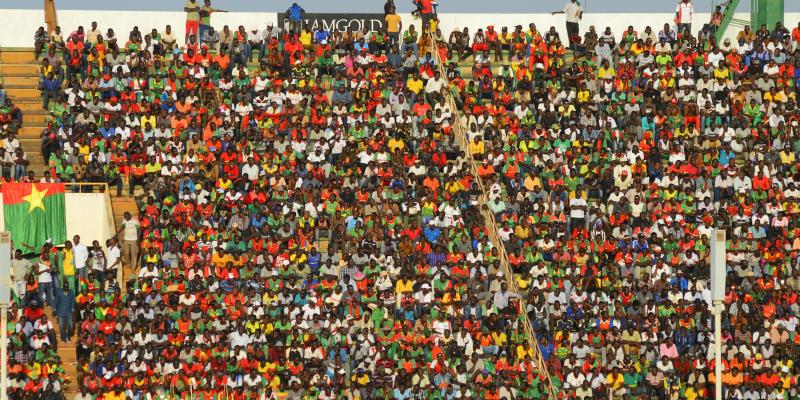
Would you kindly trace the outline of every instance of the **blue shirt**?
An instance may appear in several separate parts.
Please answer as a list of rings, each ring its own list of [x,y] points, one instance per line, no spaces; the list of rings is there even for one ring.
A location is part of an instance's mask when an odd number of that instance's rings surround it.
[[[103,137],[107,139],[114,136],[114,131],[116,130],[112,127],[110,127],[108,128],[104,127],[100,129],[100,132]]]
[[[322,31],[316,31],[314,35],[314,40],[317,42],[327,41],[330,35],[330,32],[324,30]]]
[[[295,4],[289,8],[288,13],[291,20],[298,21],[301,19],[302,12],[302,8],[299,5]]]

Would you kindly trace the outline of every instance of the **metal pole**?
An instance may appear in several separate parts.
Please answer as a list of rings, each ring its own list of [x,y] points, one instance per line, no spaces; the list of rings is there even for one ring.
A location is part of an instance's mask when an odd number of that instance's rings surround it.
[[[715,349],[715,400],[722,400],[722,362],[721,351],[722,347],[721,338],[721,321],[722,301],[714,301],[713,304],[714,324]]]
[[[8,388],[8,334],[7,330],[8,318],[8,309],[11,302],[10,289],[11,291],[11,275],[10,271],[11,251],[11,237],[9,232],[0,232],[0,400],[8,400],[8,396],[7,392]]]
[[[0,396],[0,400],[8,400],[8,396],[7,392],[8,388],[8,351],[7,324],[8,304],[4,303],[0,305],[0,314],[2,314],[0,320]]]

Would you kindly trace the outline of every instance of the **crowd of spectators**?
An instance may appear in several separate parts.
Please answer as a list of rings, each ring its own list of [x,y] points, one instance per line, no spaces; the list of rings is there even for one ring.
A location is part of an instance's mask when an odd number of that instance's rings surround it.
[[[9,398],[20,399],[42,399],[53,400],[62,399],[65,386],[70,381],[62,367],[61,359],[56,352],[58,345],[56,332],[54,325],[45,312],[45,303],[54,310],[70,310],[69,317],[74,307],[74,299],[71,295],[72,291],[67,289],[54,291],[52,286],[53,278],[57,274],[50,270],[50,265],[61,256],[62,252],[46,245],[35,263],[22,256],[22,250],[16,250],[11,262],[11,279],[13,286],[14,300],[7,312],[8,322],[6,326],[8,338],[8,385],[4,389]],[[68,328],[68,323],[60,325],[62,342],[68,337],[64,330]]]
[[[42,44],[44,98],[55,119],[41,137],[50,175],[63,181],[105,182],[136,197],[141,209],[137,216],[127,216],[120,230],[122,249],[114,240],[92,253],[77,284],[79,398],[138,398],[171,394],[208,398],[224,395],[234,398],[463,398],[543,397],[546,377],[534,367],[534,349],[519,316],[518,294],[510,292],[477,204],[479,190],[452,132],[453,111],[447,103],[447,81],[435,71],[431,47],[412,26],[404,36],[404,55],[380,32],[286,32],[271,26],[263,36],[251,36],[240,26],[232,41],[200,44],[192,34],[182,47],[161,40],[168,34],[131,32],[125,45],[112,46],[95,24],[66,35],[63,58],[52,43]],[[124,291],[113,283],[117,274],[109,269],[119,256],[127,267]],[[260,47],[254,37],[268,38]]]
[[[386,31],[331,32],[295,24],[296,31],[209,27],[180,46],[171,30],[130,31],[124,44],[111,28],[36,35],[41,50],[43,102],[54,118],[41,137],[52,180],[106,182],[138,199],[139,215],[125,217],[121,243],[96,244],[76,284],[80,398],[145,398],[172,393],[207,398],[223,395],[235,398],[544,398],[549,382],[566,398],[707,398],[713,391],[713,333],[708,285],[709,237],[713,227],[727,230],[728,284],[722,319],[725,398],[797,398],[800,335],[796,335],[800,281],[800,192],[795,181],[800,134],[797,95],[800,84],[800,28],[744,29],[734,41],[717,42],[705,26],[694,35],[666,24],[663,29],[583,31],[568,53],[554,28],[540,32],[535,25],[453,31],[445,37],[428,2],[422,1],[426,30],[402,26],[391,5],[386,8]],[[508,290],[500,249],[492,244],[479,209],[479,180],[484,184],[519,294]],[[548,371],[538,371],[520,311],[530,320]],[[114,284],[121,259],[133,276],[121,288]],[[468,149],[457,146],[455,123],[467,131]],[[480,164],[472,176],[470,159]]]
[[[442,50],[448,60],[449,86],[463,112],[459,121],[467,130],[470,155],[481,164],[476,173],[489,189],[490,203],[519,287],[527,298],[528,311],[553,383],[570,398],[588,399],[599,395],[696,398],[713,396],[714,346],[709,279],[709,239],[714,228],[727,231],[727,283],[722,320],[724,399],[798,398],[800,335],[795,334],[798,321],[800,197],[796,180],[800,133],[797,95],[800,88],[800,25],[791,32],[779,22],[770,30],[763,25],[757,33],[745,28],[731,41],[716,42],[705,25],[696,36],[678,32],[667,23],[658,33],[649,26],[639,33],[632,26],[620,34],[607,28],[599,35],[593,27],[573,43],[577,54],[589,54],[569,62],[555,28],[540,33],[534,24],[496,33],[492,26],[473,35],[455,30]],[[459,65],[465,54],[473,60],[471,75],[461,77]]]
[[[27,176],[28,159],[17,138],[17,134],[22,122],[22,113],[19,107],[6,95],[6,91],[0,82],[0,177],[6,180],[18,180]]]

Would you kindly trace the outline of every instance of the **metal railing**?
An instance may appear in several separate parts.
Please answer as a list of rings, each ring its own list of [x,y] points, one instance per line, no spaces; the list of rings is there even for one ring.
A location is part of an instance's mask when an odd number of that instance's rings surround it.
[[[528,337],[529,345],[532,349],[534,354],[534,360],[541,374],[544,374],[546,387],[550,399],[556,399],[557,395],[544,360],[541,354],[539,344],[527,315],[527,302],[523,293],[521,293],[509,264],[508,256],[503,242],[499,238],[496,220],[494,215],[488,208],[488,192],[477,171],[477,164],[469,149],[469,143],[465,133],[465,128],[462,124],[461,114],[452,94],[449,89],[449,79],[446,99],[454,118],[453,129],[457,142],[464,152],[469,164],[470,170],[476,181],[481,192],[479,199],[479,209],[485,220],[489,238],[500,254],[500,264],[510,290],[520,295],[518,299],[519,303],[521,321]],[[432,49],[431,51],[441,76],[447,79],[446,69],[439,53],[439,44],[431,33],[427,33]]]

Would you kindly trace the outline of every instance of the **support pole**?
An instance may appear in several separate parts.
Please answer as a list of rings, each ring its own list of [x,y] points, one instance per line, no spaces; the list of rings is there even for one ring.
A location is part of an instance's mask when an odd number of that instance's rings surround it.
[[[2,325],[0,328],[0,386],[0,400],[8,400],[8,341],[7,326],[8,320],[7,316],[8,312],[8,305],[3,303],[0,307],[0,314],[2,314],[0,321]]]
[[[714,317],[715,359],[715,400],[722,400],[722,364],[721,351],[722,347],[721,328],[721,316],[725,294],[727,267],[726,244],[726,231],[717,229],[713,232],[711,240],[710,271],[712,310]]]
[[[7,330],[8,318],[8,311],[11,300],[10,294],[11,282],[10,268],[11,254],[11,241],[9,232],[0,232],[0,400],[8,400],[8,343],[9,343]]]
[[[722,360],[721,353],[722,349],[721,336],[721,323],[722,301],[714,301],[713,304],[714,324],[715,352],[715,400],[723,400],[722,391]]]
[[[55,0],[44,0],[44,10],[45,22],[47,26],[48,34],[54,31],[57,24],[57,18],[55,4]]]

